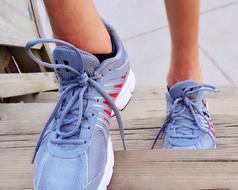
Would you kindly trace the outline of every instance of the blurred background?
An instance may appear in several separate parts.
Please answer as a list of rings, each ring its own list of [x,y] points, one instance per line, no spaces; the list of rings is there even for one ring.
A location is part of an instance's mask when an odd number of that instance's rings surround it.
[[[143,86],[146,85],[166,85],[166,74],[168,69],[169,59],[170,42],[166,15],[163,0],[115,0],[111,1],[107,0],[95,0],[98,9],[101,15],[114,26],[122,38],[129,55],[133,69],[137,78],[137,85]],[[238,85],[238,0],[201,0],[200,36],[200,60],[204,77],[206,82],[216,85]]]

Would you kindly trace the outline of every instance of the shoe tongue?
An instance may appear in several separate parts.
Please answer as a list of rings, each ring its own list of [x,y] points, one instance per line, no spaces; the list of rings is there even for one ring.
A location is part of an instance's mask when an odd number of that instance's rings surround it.
[[[82,72],[84,65],[84,71],[90,76],[92,76],[95,70],[100,64],[99,60],[93,55],[87,52],[83,51],[79,49],[80,57],[78,55],[75,51],[71,49],[66,46],[57,46],[54,51],[53,54],[53,60],[55,64],[64,64],[69,66],[75,69],[80,72]],[[76,78],[77,77],[75,73],[72,72],[67,69],[57,69],[57,73],[60,79],[63,80],[71,80]]]
[[[179,82],[172,86],[169,90],[170,97],[174,100],[176,100],[178,98],[182,97],[183,93],[186,88],[192,87],[198,85],[195,81],[191,80],[185,80],[180,82]]]
[[[83,70],[83,66],[84,68],[84,72],[86,72],[89,76],[93,75],[95,70],[100,64],[99,60],[93,55],[87,52],[78,49],[80,56],[73,50],[69,48],[66,46],[57,46],[53,52],[53,60],[55,64],[62,64],[67,65],[73,68],[81,73]],[[67,69],[56,69],[57,74],[61,81],[67,81],[75,79],[77,76],[75,73]],[[71,99],[74,94],[74,89],[69,92],[65,98],[64,102],[62,103],[62,107],[65,107],[67,104]],[[65,126],[61,129],[63,132],[67,132],[71,130],[75,126],[73,125],[69,125]],[[71,114],[70,114],[66,116],[69,119],[73,117],[75,117]],[[71,137],[74,138],[76,137]]]

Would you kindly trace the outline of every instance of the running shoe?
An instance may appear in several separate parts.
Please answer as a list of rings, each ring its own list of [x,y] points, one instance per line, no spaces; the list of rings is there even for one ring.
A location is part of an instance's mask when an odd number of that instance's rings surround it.
[[[154,142],[152,148],[153,149],[158,139],[164,137],[164,149],[216,149],[215,132],[213,125],[208,109],[207,102],[205,98],[205,91],[216,91],[215,87],[208,85],[202,84],[198,84],[194,81],[190,80],[186,80],[177,83],[170,88],[166,95],[167,103],[167,116],[165,121],[163,125],[158,133]]]
[[[37,63],[41,65],[55,70],[59,80],[59,87],[58,100],[54,109],[41,134],[37,144],[33,161],[35,166],[34,179],[34,188],[37,190],[106,190],[112,176],[114,163],[114,154],[111,139],[109,134],[110,122],[112,115],[116,116],[123,146],[125,150],[124,134],[122,122],[119,111],[125,107],[131,98],[135,87],[135,78],[133,73],[130,68],[128,57],[118,36],[112,28],[113,27],[107,26],[113,44],[116,48],[116,55],[101,62],[97,58],[97,57],[89,53],[79,49],[64,41],[55,39],[36,39],[27,43],[26,48],[28,55]],[[34,56],[30,48],[40,43],[58,43],[53,53],[53,63],[51,64],[41,61]]]

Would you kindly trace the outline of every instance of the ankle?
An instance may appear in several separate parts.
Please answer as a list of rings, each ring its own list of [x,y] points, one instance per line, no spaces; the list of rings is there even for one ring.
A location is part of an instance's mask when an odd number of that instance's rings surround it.
[[[193,76],[187,77],[183,76],[181,77],[173,77],[175,78],[168,77],[167,81],[167,85],[169,88],[175,84],[181,81],[188,80],[193,80],[197,82],[199,84],[201,84],[203,80],[199,77],[195,77]]]
[[[202,83],[203,80],[200,68],[198,63],[197,66],[189,65],[188,66],[183,64],[184,65],[179,64],[181,65],[176,64],[178,65],[170,67],[169,73],[168,74],[167,81],[168,87],[170,87],[177,83],[177,82],[185,80],[193,80],[197,82],[198,83]]]
[[[199,83],[202,83],[202,77],[201,70],[199,62],[198,47],[198,45],[194,44],[196,45],[184,45],[179,47],[175,46],[173,46],[172,51],[171,62],[169,71],[167,79],[168,85],[168,87],[170,87],[176,83],[183,80],[193,80]]]
[[[105,31],[98,36],[94,34],[92,35],[88,35],[83,38],[79,38],[79,37],[73,34],[59,35],[55,36],[55,38],[61,39],[68,42],[72,44],[76,47],[93,54],[110,54],[112,51],[112,45],[110,36],[108,32],[106,31]]]

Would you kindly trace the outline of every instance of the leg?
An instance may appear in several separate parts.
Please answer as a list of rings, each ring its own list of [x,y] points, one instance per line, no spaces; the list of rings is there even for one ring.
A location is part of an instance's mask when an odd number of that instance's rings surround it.
[[[206,103],[204,91],[214,91],[214,87],[207,85],[200,84],[202,80],[198,57],[198,40],[199,6],[199,0],[165,0],[166,4],[169,23],[172,42],[171,64],[168,76],[168,87],[170,87],[166,94],[167,106],[168,107],[167,111],[168,115],[163,126],[158,133],[153,144],[153,149],[159,137],[164,137],[164,148],[173,150],[180,149],[214,149],[216,146],[215,135],[213,127]]]
[[[112,27],[104,25],[97,13],[93,4],[92,0],[45,0],[55,37],[63,40],[75,45],[78,48],[73,48],[69,45],[57,45],[52,53],[52,64],[33,59],[30,49],[36,42],[45,44],[47,40],[43,39],[29,42],[26,46],[28,55],[37,63],[44,66],[55,69],[59,80],[59,89],[57,106],[52,114],[39,139],[34,157],[36,162],[34,182],[35,189],[39,190],[50,189],[82,189],[105,190],[110,182],[113,173],[114,155],[109,134],[109,130],[112,113],[112,109],[117,119],[123,146],[125,148],[123,128],[119,111],[125,108],[131,98],[135,83],[133,72],[131,71],[127,55],[120,39]],[[47,170],[43,169],[47,166],[50,166]],[[52,130],[48,130],[52,126]]]
[[[110,37],[95,8],[92,0],[72,0],[68,1],[62,0],[44,0],[45,3],[55,37],[69,42],[73,44],[77,47],[91,53],[98,54],[106,54],[111,53],[112,47]]]
[[[198,54],[198,36],[199,14],[199,0],[193,0],[189,1],[185,0],[165,0],[170,31],[172,44],[171,63],[167,79],[169,87],[177,82],[182,80],[191,79],[196,81],[200,84],[202,81],[202,77],[199,63]]]

